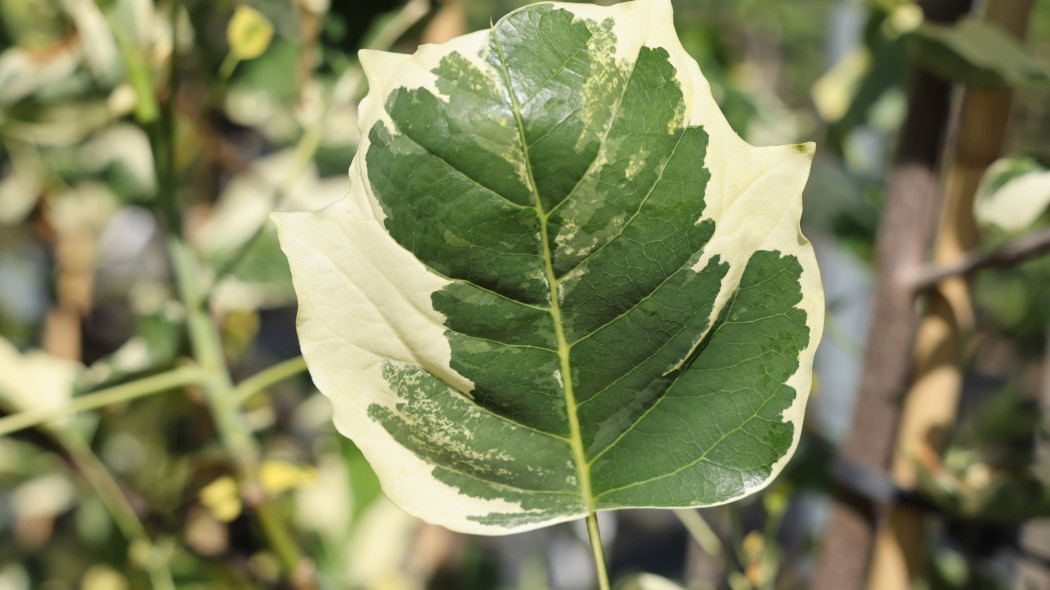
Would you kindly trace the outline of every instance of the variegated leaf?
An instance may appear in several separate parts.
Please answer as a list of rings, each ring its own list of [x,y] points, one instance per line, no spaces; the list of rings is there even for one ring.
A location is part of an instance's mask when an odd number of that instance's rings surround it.
[[[304,353],[316,384],[334,403],[336,426],[365,452],[394,503],[423,519],[462,531],[497,535],[582,517],[593,509],[700,506],[724,503],[760,489],[781,471],[797,443],[824,309],[814,252],[799,230],[802,191],[814,150],[810,144],[755,149],[733,133],[711,97],[707,82],[676,39],[669,0],[640,0],[610,7],[544,3],[517,10],[488,29],[406,55],[362,52],[371,91],[360,108],[362,143],[350,170],[351,194],[320,212],[275,214],[299,299],[299,329]]]

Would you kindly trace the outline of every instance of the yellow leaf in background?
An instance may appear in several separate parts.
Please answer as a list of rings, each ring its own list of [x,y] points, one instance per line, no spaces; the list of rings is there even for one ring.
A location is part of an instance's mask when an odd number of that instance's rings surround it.
[[[275,460],[265,460],[260,468],[259,477],[261,486],[270,494],[275,495],[299,487],[316,480],[317,476],[316,470],[308,466],[300,466],[285,461]]]
[[[127,579],[118,571],[104,564],[95,564],[86,570],[81,580],[80,586],[80,590],[127,590],[128,586]]]
[[[790,500],[791,488],[786,484],[782,484],[769,489],[763,497],[763,505],[767,512],[771,516],[782,516],[787,509]]]
[[[833,124],[842,118],[848,110],[860,81],[870,68],[871,62],[871,55],[866,48],[857,47],[846,54],[815,82],[811,90],[813,100],[819,114],[823,120]]]
[[[922,9],[919,5],[912,3],[908,3],[897,7],[891,12],[885,26],[888,28],[891,33],[897,35],[909,32],[914,30],[921,26],[924,20],[924,14]]]
[[[266,50],[272,39],[274,31],[273,24],[261,13],[255,9],[245,5],[239,5],[235,11],[227,27],[227,37],[231,55],[240,60],[247,60],[256,58]]]
[[[231,476],[224,476],[217,479],[200,490],[198,495],[201,502],[212,514],[218,520],[225,522],[231,522],[239,516],[242,506],[237,484]]]

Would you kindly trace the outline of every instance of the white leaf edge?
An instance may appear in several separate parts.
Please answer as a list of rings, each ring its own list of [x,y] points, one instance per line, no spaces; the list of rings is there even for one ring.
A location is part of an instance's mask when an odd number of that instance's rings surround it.
[[[444,56],[455,51],[485,68],[478,55],[487,42],[490,31],[475,32],[441,45],[422,45],[413,56],[366,50],[359,54],[371,88],[360,108],[361,143],[350,169],[351,192],[341,200],[313,214],[273,213],[289,261],[300,304],[298,322],[303,353],[317,387],[332,400],[336,428],[355,442],[375,470],[385,493],[403,510],[426,521],[464,533],[503,534],[526,531],[584,517],[584,513],[514,527],[483,524],[469,518],[493,513],[522,511],[519,503],[470,497],[432,476],[433,467],[399,444],[379,424],[368,418],[368,407],[375,403],[392,409],[400,399],[381,376],[384,359],[421,366],[461,392],[469,392],[473,384],[450,368],[451,351],[444,334],[444,316],[433,309],[430,295],[449,285],[393,240],[382,225],[384,215],[367,181],[368,132],[377,121],[391,122],[382,105],[393,88],[425,88],[441,98],[432,71]],[[748,258],[759,248],[796,256],[802,268],[800,285],[805,298],[796,306],[806,312],[810,343],[799,355],[799,369],[786,383],[796,391],[796,400],[782,415],[795,428],[791,447],[765,480],[752,482],[741,497],[762,489],[782,471],[798,444],[805,405],[811,386],[813,357],[823,329],[823,292],[813,250],[799,228],[803,190],[815,149],[814,143],[755,148],[736,135],[715,102],[696,62],[684,50],[675,32],[670,0],[637,0],[608,7],[563,3],[550,4],[596,22],[613,19],[619,57],[634,59],[642,45],[667,49],[686,101],[685,119],[689,125],[703,125],[710,138],[705,165],[711,172],[703,219],[719,219],[717,228],[695,269],[702,269],[714,254],[731,265],[711,317],[712,322],[737,286]],[[347,347],[358,353],[345,356]],[[310,259],[298,254],[315,252]],[[368,294],[358,285],[368,285]]]
[[[1030,227],[1050,205],[1050,170],[1034,170],[1012,179],[995,191],[990,188],[991,180],[1009,170],[1012,158],[1003,158],[995,162],[987,169],[978,187],[974,204],[974,216],[981,226],[993,226],[1007,232],[1018,232]]]

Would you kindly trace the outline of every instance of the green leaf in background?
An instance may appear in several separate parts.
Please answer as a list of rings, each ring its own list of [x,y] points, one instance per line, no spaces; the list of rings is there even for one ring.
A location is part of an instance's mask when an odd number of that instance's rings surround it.
[[[999,159],[988,168],[976,192],[973,215],[982,226],[994,226],[1008,232],[1024,230],[1033,224],[1050,205],[1050,167],[1045,160],[1029,155],[1017,155]]]
[[[462,532],[501,534],[583,517],[596,509],[705,506],[727,502],[763,488],[782,470],[797,443],[823,316],[823,297],[812,247],[800,232],[801,195],[813,153],[812,144],[754,148],[734,134],[711,97],[707,83],[675,37],[669,0],[643,0],[612,7],[539,3],[512,13],[488,29],[405,55],[362,51],[371,91],[359,109],[363,141],[352,165],[350,195],[319,212],[274,214],[299,298],[299,335],[314,382],[333,401],[336,425],[368,457],[388,497],[409,513]]]
[[[917,59],[936,73],[953,81],[984,86],[1013,87],[1046,86],[1050,81],[1045,65],[1029,54],[1021,44],[1004,31],[995,26],[973,18],[966,18],[953,25],[944,25],[925,23],[910,33],[912,49]]]

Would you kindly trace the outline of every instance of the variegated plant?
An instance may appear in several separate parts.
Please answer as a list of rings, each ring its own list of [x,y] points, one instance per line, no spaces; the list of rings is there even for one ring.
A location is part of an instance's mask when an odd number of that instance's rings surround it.
[[[487,30],[419,49],[414,55],[361,52],[371,91],[360,107],[362,142],[352,166],[350,195],[320,212],[275,214],[299,298],[299,334],[311,375],[335,407],[335,423],[367,456],[391,499],[409,513],[459,531],[493,534],[521,531],[619,508],[707,506],[731,501],[760,489],[780,472],[797,444],[824,309],[814,252],[799,230],[801,195],[813,153],[812,144],[754,148],[734,134],[711,97],[707,82],[675,37],[669,0],[639,0],[610,7],[541,3],[515,11]]]

